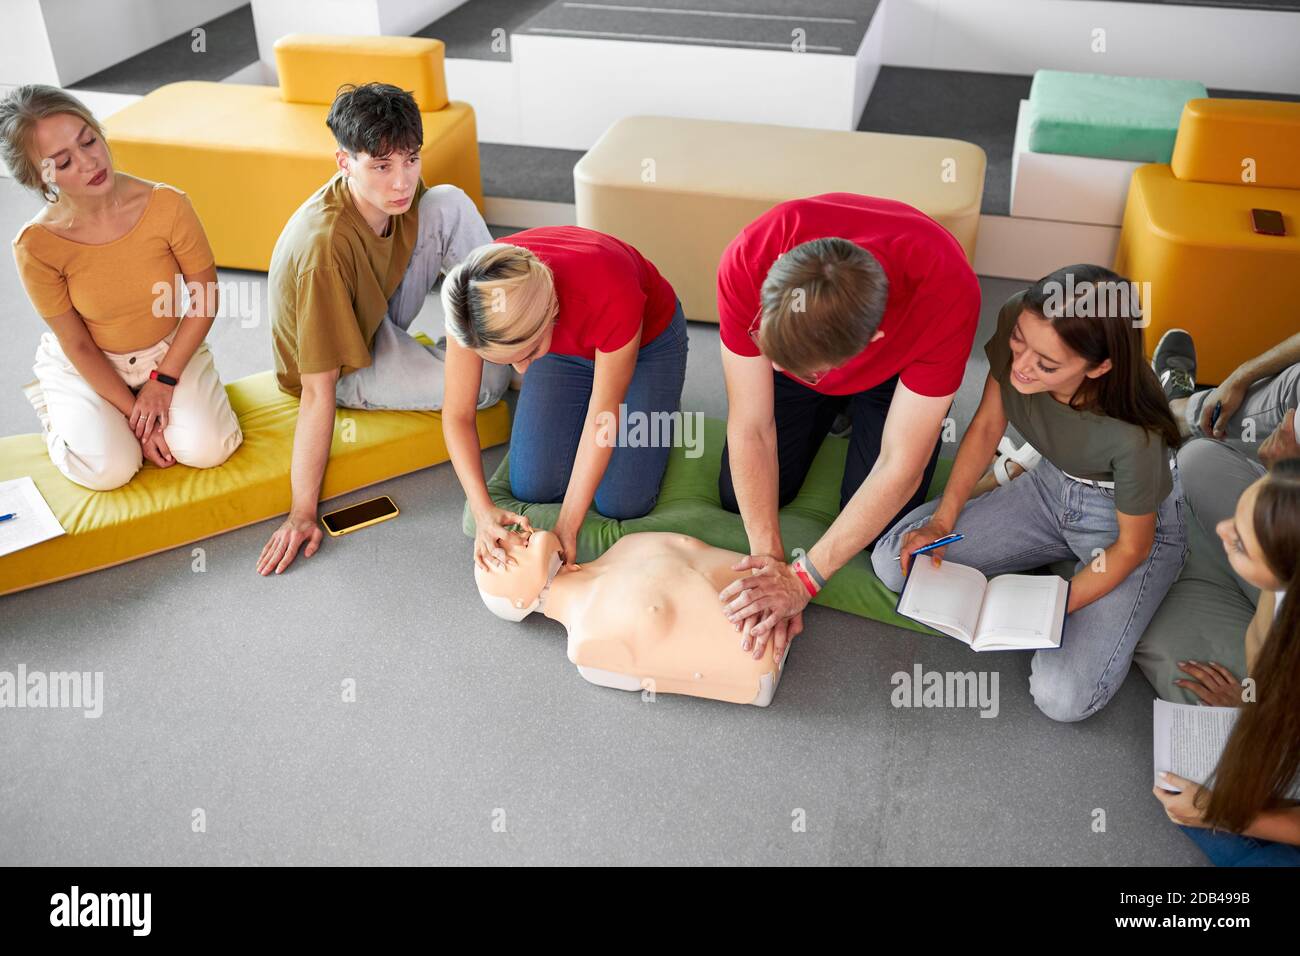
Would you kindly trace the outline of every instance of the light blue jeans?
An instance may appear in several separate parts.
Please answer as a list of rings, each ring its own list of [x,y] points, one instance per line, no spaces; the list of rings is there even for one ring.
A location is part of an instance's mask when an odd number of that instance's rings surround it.
[[[1068,616],[1061,648],[1034,652],[1029,689],[1038,708],[1054,720],[1078,721],[1100,711],[1118,689],[1128,672],[1135,645],[1181,570],[1187,551],[1183,494],[1176,464],[1172,465],[1173,489],[1158,508],[1155,538],[1149,556],[1110,592]],[[976,568],[987,576],[1026,571],[1074,557],[1076,573],[1119,537],[1114,492],[1070,479],[1045,458],[1034,469],[966,504],[955,526],[966,538],[945,548],[945,559]],[[900,592],[905,580],[897,560],[905,534],[925,523],[940,504],[938,498],[910,512],[879,540],[871,555],[876,575],[892,590]]]
[[[423,307],[427,297],[440,275],[462,261],[471,250],[494,240],[472,200],[459,188],[445,183],[428,189],[420,199],[417,236],[404,276],[388,302],[387,312],[377,329],[371,345],[372,364],[340,377],[336,385],[336,403],[342,407],[366,409],[441,410],[444,394],[444,355],[442,350],[418,342],[407,330]],[[511,367],[484,362],[477,408],[486,408],[500,400],[510,384]]]

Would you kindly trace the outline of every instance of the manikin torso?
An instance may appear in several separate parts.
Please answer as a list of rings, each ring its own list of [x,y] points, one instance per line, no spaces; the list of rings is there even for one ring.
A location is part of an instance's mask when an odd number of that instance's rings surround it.
[[[686,694],[739,703],[768,704],[780,675],[769,643],[759,660],[741,649],[742,634],[725,617],[718,593],[732,581],[749,573],[730,569],[743,556],[676,533],[643,532],[625,536],[598,559],[573,570],[550,573],[557,562],[558,542],[549,532],[535,532],[527,544],[516,544],[507,550],[519,565],[506,570],[475,571],[480,590],[491,607],[492,594],[523,613],[540,595],[542,614],[563,624],[568,632],[568,656],[587,680],[624,689]]]

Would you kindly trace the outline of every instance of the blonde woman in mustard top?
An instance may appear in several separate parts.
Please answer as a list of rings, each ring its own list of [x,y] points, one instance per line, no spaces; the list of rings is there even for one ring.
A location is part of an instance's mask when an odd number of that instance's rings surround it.
[[[0,99],[0,151],[15,180],[39,193],[47,203],[13,240],[15,262],[31,303],[53,331],[42,334],[34,366],[38,381],[26,390],[42,422],[51,460],[68,479],[93,490],[107,490],[127,484],[147,459],[162,469],[178,463],[202,469],[222,464],[240,444],[243,436],[205,341],[218,307],[214,257],[187,195],[174,188],[116,172],[101,127],[81,102],[58,88],[28,84]],[[183,290],[189,289],[190,307],[185,313]]]

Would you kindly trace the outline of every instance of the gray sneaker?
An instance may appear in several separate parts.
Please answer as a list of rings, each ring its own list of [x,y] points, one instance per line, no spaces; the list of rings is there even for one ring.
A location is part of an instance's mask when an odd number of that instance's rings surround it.
[[[1196,392],[1196,353],[1192,337],[1187,331],[1180,329],[1170,329],[1161,338],[1153,354],[1152,366],[1169,400],[1184,398]]]

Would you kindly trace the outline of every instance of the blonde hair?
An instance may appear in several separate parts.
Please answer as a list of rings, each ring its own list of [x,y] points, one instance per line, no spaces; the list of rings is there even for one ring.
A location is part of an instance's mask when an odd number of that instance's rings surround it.
[[[71,114],[81,119],[107,143],[103,128],[82,102],[62,89],[42,84],[28,84],[16,88],[0,100],[0,155],[13,178],[21,185],[40,194],[47,202],[56,202],[59,198],[57,188],[42,177],[41,165],[33,160],[30,153],[35,127],[39,120],[59,114]]]
[[[528,249],[503,243],[490,243],[474,249],[445,276],[441,292],[447,331],[458,343],[485,358],[504,357],[537,336],[558,314],[558,305],[551,270]]]
[[[882,267],[868,251],[847,240],[834,236],[801,243],[782,255],[772,265],[760,289],[761,310],[760,349],[770,360],[797,374],[810,372],[825,365],[837,366],[858,354],[870,341],[882,322],[888,294],[888,279]]]

